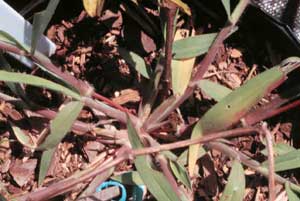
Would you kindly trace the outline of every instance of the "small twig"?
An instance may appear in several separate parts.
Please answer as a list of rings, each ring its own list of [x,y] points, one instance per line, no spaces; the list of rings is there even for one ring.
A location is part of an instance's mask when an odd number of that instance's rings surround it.
[[[104,102],[113,107],[115,107],[115,108],[120,110],[121,111],[131,113],[129,110],[114,102],[108,98],[105,97],[95,92],[93,92],[92,97],[96,99]]]
[[[184,140],[177,142],[156,146],[148,147],[140,149],[133,150],[132,153],[134,156],[148,154],[165,151],[175,149],[186,147],[195,144],[201,144],[205,143],[221,138],[228,138],[240,136],[249,135],[252,133],[259,133],[258,129],[252,128],[237,128],[239,129],[235,129],[221,132],[210,133],[206,134],[202,137],[201,138]]]
[[[266,138],[268,154],[268,164],[269,174],[268,178],[269,182],[269,199],[270,201],[274,201],[276,196],[275,187],[275,177],[274,158],[273,145],[272,140],[272,136],[270,131],[268,130],[267,126],[268,125],[264,122],[262,126],[262,130],[264,131]]]

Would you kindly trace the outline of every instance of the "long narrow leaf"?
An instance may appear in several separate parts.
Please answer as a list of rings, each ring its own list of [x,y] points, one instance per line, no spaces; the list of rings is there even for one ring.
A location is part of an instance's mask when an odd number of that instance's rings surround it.
[[[140,56],[135,53],[131,51],[129,51],[123,48],[118,48],[118,51],[119,53],[130,66],[136,69],[136,71],[140,73],[143,76],[148,79],[150,79],[151,71],[150,71],[151,69],[146,66],[144,59],[140,57]]]
[[[70,130],[74,122],[77,118],[80,112],[83,107],[83,103],[79,101],[75,101],[69,103],[62,108],[62,109],[52,121],[50,125],[50,133],[43,142],[43,143],[37,148],[42,150],[47,149],[51,149],[57,146],[58,144]]]
[[[229,19],[230,17],[230,0],[221,0],[224,7],[227,15]]]
[[[209,80],[201,80],[198,85],[204,93],[212,98],[218,102],[220,101],[230,93],[232,92],[232,90],[228,88],[217,83],[213,82]]]
[[[47,174],[49,168],[54,154],[56,149],[54,148],[47,150],[42,153],[41,159],[39,172],[38,185],[40,186],[42,183]]]
[[[300,149],[292,151],[291,151],[285,154],[279,156],[275,158],[274,165],[275,163],[275,171],[281,171],[293,169],[298,168],[300,167]],[[268,165],[268,161],[265,161],[262,165],[265,167],[269,166]]]
[[[19,83],[26,84],[35,86],[39,87],[43,87],[49,89],[63,93],[66,95],[73,97],[75,99],[79,100],[82,98],[81,97],[78,93],[74,92],[67,88],[63,86],[47,80],[36,76],[19,73],[8,72],[6,71],[0,70],[0,79],[1,81]]]
[[[37,13],[34,15],[32,32],[31,47],[31,53],[34,54],[37,44],[51,19],[53,15],[60,0],[50,0],[47,7],[44,11]]]
[[[234,162],[228,180],[228,182],[220,199],[220,201],[242,201],[244,196],[245,190],[245,178],[244,171],[242,166],[239,162],[235,161]]]
[[[293,191],[290,187],[288,182],[286,182],[285,185],[285,189],[288,196],[288,200],[291,201],[300,201],[300,199],[299,194],[295,194],[297,193]]]
[[[170,161],[170,167],[173,173],[178,180],[188,188],[191,189],[192,185],[191,187],[191,182],[187,173],[185,170],[185,168],[178,163],[173,161]]]
[[[19,127],[12,125],[12,129],[19,143],[20,143],[24,146],[28,147],[32,149],[35,149],[36,147],[35,143],[34,145],[30,137],[23,132]]]
[[[26,45],[22,44],[12,36],[8,33],[2,30],[0,30],[0,41],[1,41],[12,44],[16,46],[25,51],[28,51],[29,49]]]
[[[147,159],[146,156],[137,156],[135,160],[134,161],[135,166],[141,177],[141,178],[149,190],[155,198],[159,201],[173,201],[180,200],[175,193],[170,185],[167,180],[162,173],[158,171],[151,168],[151,165]],[[143,148],[143,146],[135,129],[128,116],[128,122],[127,124],[129,139],[133,149]]]
[[[213,34],[204,34],[192,37],[190,37],[175,41],[173,44],[173,53],[174,57],[173,58],[177,60],[192,58],[203,54],[207,52],[212,43],[215,39],[217,35],[216,33],[211,33]]]
[[[197,123],[193,130],[191,138],[194,139],[208,132],[219,131],[225,129],[239,121],[251,108],[253,106],[258,103],[259,100],[285,78],[285,73],[277,66],[264,72],[250,80],[245,84],[232,92],[215,105],[207,112],[204,115]],[[189,149],[189,171],[192,176],[194,170],[197,158],[198,150],[201,145],[192,145]]]
[[[24,97],[24,93],[23,90],[20,85],[16,83],[7,82],[5,83],[14,94],[19,96]],[[5,58],[1,52],[0,55],[0,65],[1,65],[0,67],[4,69],[3,70],[11,72],[13,71],[10,65]]]

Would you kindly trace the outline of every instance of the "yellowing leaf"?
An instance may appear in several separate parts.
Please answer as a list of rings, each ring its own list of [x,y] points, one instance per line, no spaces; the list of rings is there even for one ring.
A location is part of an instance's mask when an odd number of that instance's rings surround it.
[[[195,60],[195,58],[191,58],[193,59],[183,60],[172,60],[171,74],[172,78],[172,86],[174,94],[181,95],[182,95],[187,87],[190,80],[194,64]]]
[[[100,16],[103,8],[103,6],[105,2],[105,0],[83,0],[83,4],[86,11],[90,17]]]
[[[181,9],[188,15],[190,16],[191,15],[191,11],[188,5],[183,2],[180,0],[169,0],[175,4]]]

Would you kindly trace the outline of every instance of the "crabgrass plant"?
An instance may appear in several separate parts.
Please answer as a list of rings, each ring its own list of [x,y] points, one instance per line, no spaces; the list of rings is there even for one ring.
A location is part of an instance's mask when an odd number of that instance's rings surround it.
[[[21,110],[28,110],[50,120],[39,140],[33,142],[29,136],[12,121],[9,122],[16,139],[23,145],[35,152],[42,152],[39,168],[38,183],[39,187],[32,192],[22,195],[9,195],[8,200],[45,200],[71,191],[77,184],[95,179],[98,183],[111,177],[126,184],[144,184],[155,199],[162,201],[187,200],[193,200],[193,179],[197,177],[197,161],[206,151],[214,149],[229,157],[232,161],[232,167],[221,200],[242,200],[245,192],[245,180],[244,167],[246,166],[269,178],[270,198],[274,198],[274,181],[285,186],[288,197],[292,200],[299,200],[300,187],[287,179],[279,176],[276,172],[300,167],[298,150],[286,145],[273,144],[268,140],[270,146],[264,151],[268,158],[264,163],[260,163],[251,158],[227,144],[223,139],[248,135],[267,134],[267,128],[259,129],[251,126],[256,123],[299,105],[299,89],[293,89],[283,98],[278,97],[263,107],[249,111],[265,96],[287,79],[287,75],[300,65],[300,59],[296,57],[289,58],[249,80],[245,84],[233,91],[216,83],[202,78],[218,52],[220,44],[235,30],[237,22],[250,1],[242,0],[232,10],[229,1],[221,0],[229,20],[219,33],[204,34],[186,38],[173,42],[177,14],[192,15],[189,7],[180,0],[166,0],[158,1],[159,11],[167,14],[161,18],[162,28],[157,27],[142,9],[136,1],[127,1],[121,2],[121,8],[139,24],[150,35],[154,35],[160,30],[165,30],[165,44],[160,54],[157,58],[157,65],[154,70],[149,68],[140,56],[123,48],[119,48],[120,55],[147,80],[149,85],[148,90],[149,97],[144,97],[137,116],[132,114],[125,108],[113,102],[109,99],[97,93],[90,84],[77,79],[67,72],[63,72],[46,57],[35,49],[37,42],[53,15],[60,0],[50,0],[46,10],[34,15],[33,25],[32,46],[21,44],[10,35],[0,30],[0,49],[5,53],[9,52],[28,57],[41,69],[48,74],[51,79],[47,79],[28,74],[14,72],[12,68],[1,54],[0,61],[0,80],[4,81],[15,97],[0,92],[0,99],[13,103]],[[72,130],[79,131],[83,136],[92,133],[112,139],[117,145],[114,154],[95,161],[85,169],[46,187],[42,185],[58,145],[65,136]],[[192,130],[190,139],[170,143],[160,144],[152,137],[152,133],[166,123],[165,119],[193,94],[194,89],[200,89],[218,102],[208,110],[195,125]],[[29,101],[24,92],[24,85],[30,85],[63,94],[64,102],[59,109],[42,108]],[[87,124],[76,119],[84,106],[101,112],[111,118],[116,119],[119,123],[127,126],[126,136],[121,135],[121,131],[113,131],[99,127],[95,124]],[[135,169],[118,176],[113,176],[113,170],[118,164],[128,160],[133,160]],[[90,16],[100,15],[105,0],[98,0],[94,5],[84,0],[84,5]],[[205,54],[203,58],[199,63],[185,62]],[[181,155],[177,155],[171,151],[180,148],[185,148]],[[244,126],[234,129],[230,128],[237,125],[242,122]],[[163,100],[156,99],[161,92]],[[273,151],[279,152],[274,160]],[[154,105],[156,101],[161,101],[155,108]]]

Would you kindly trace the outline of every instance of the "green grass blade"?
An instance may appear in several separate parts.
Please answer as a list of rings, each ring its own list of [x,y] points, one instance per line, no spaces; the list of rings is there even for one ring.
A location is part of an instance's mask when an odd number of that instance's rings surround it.
[[[173,161],[170,161],[170,167],[173,173],[178,180],[188,188],[191,189],[192,187],[190,179],[187,173],[185,168],[178,163]]]
[[[153,196],[159,201],[178,201],[180,200],[175,193],[165,177],[162,173],[156,170],[152,169],[151,165],[148,160],[146,156],[137,156],[135,160],[134,161],[135,166],[141,178]],[[128,122],[127,124],[129,139],[133,149],[136,149],[143,148],[143,146],[135,129],[128,116]]]
[[[221,0],[225,10],[228,17],[229,19],[231,14],[230,13],[230,8],[231,10],[230,5],[230,0]]]
[[[188,37],[180,40],[175,41],[173,44],[173,53],[174,57],[173,58],[177,60],[186,59],[192,58],[203,54],[207,52],[209,48],[215,39],[217,35],[216,33],[211,33],[213,34],[204,34],[192,37]]]
[[[220,101],[230,93],[232,92],[232,90],[228,88],[217,83],[213,82],[209,80],[201,80],[198,85],[204,93],[212,98],[216,101],[218,102]]]
[[[53,15],[60,0],[50,0],[47,7],[44,11],[37,13],[34,15],[32,32],[31,45],[31,54],[34,54],[37,44],[51,19]]]
[[[36,76],[19,73],[8,72],[6,71],[0,70],[0,79],[1,81],[19,83],[26,84],[38,87],[42,87],[55,91],[60,92],[66,95],[70,96],[75,99],[80,100],[81,98],[80,94],[77,93],[72,91],[69,89],[61,85],[57,84],[53,82]]]
[[[49,168],[54,154],[56,149],[57,148],[53,148],[48,150],[47,150],[42,153],[41,159],[39,172],[38,185],[40,186],[42,183],[47,174]]]
[[[74,122],[77,118],[80,112],[84,105],[82,102],[78,101],[74,101],[65,105],[52,121],[50,124],[50,133],[43,142],[38,148],[38,149],[42,150],[47,149],[51,149],[57,146],[58,144],[71,129],[72,126]]]
[[[24,146],[28,147],[32,149],[35,149],[36,147],[33,143],[33,142],[30,137],[23,132],[19,127],[12,125],[11,125],[13,132],[17,139],[19,143],[20,143]]]
[[[242,166],[239,162],[235,161],[234,162],[228,179],[228,183],[227,183],[221,198],[220,197],[220,201],[242,201],[244,196],[245,190],[245,184],[246,186],[244,171]]]
[[[0,30],[0,41],[1,41],[14,45],[23,50],[27,52],[29,49],[26,45],[22,44],[18,41],[12,36],[8,33],[4,31]]]
[[[24,98],[25,96],[24,90],[22,88],[19,84],[10,82],[7,82],[5,83],[12,92],[16,95],[20,97]],[[0,53],[0,64],[3,69],[4,70],[9,72],[13,72],[13,70],[10,65],[7,61],[2,53]]]
[[[275,157],[274,166],[275,164],[275,171],[283,171],[298,168],[300,167],[300,149],[292,151],[291,151],[285,154]],[[268,165],[268,161],[265,161],[265,162],[261,164],[265,167],[269,166]]]
[[[291,189],[289,184],[287,181],[285,184],[285,189],[288,196],[288,200],[291,201],[300,201],[299,194],[298,194]]]
[[[124,59],[127,63],[143,76],[148,79],[150,79],[151,73],[150,68],[147,67],[145,63],[144,59],[135,53],[131,51],[129,51],[123,48],[118,48],[118,51],[119,53]]]
[[[283,143],[278,143],[273,146],[274,155],[277,156],[283,155],[288,153],[289,152],[296,150],[295,148],[287,144]],[[265,149],[261,151],[261,153],[267,156],[268,154],[267,148],[265,148]]]
[[[284,72],[277,66],[270,69],[264,72],[253,78],[246,83],[242,86],[232,92],[215,105],[207,112],[204,115],[197,123],[192,133],[191,138],[194,139],[199,137],[205,133],[218,131],[223,130],[231,126],[239,121],[251,108],[253,106],[259,102],[267,93],[281,82],[285,76]],[[189,147],[189,172],[192,176],[196,163],[198,150],[201,145],[193,145]]]

